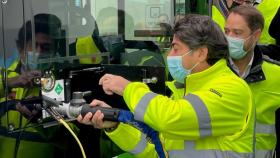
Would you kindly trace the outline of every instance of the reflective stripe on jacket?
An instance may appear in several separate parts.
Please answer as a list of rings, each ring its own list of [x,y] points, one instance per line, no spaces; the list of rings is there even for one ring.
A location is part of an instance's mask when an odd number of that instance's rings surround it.
[[[226,60],[221,60],[208,69],[202,72],[191,74],[186,80],[185,95],[181,91],[177,94],[173,95],[173,99],[154,93],[149,90],[148,86],[142,83],[130,83],[126,88],[123,96],[126,103],[135,116],[135,119],[142,121],[161,133],[161,139],[164,146],[170,157],[198,158],[247,157],[253,157],[253,136],[254,116],[251,92],[247,84],[233,73],[226,65]],[[116,130],[108,134],[111,139],[125,151],[137,150],[136,157],[157,157],[153,145],[143,139],[146,138],[136,129],[127,125],[122,124]]]

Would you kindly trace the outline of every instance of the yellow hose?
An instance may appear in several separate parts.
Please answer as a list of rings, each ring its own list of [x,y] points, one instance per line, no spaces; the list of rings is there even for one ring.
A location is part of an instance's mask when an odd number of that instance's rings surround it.
[[[59,122],[63,125],[64,125],[66,129],[70,132],[75,139],[79,146],[83,156],[83,158],[86,158],[86,155],[82,145],[80,141],[69,125],[62,119],[59,119]]]

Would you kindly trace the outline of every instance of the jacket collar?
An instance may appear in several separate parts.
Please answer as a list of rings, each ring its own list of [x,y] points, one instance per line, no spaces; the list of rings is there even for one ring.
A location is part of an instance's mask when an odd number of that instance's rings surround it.
[[[185,84],[175,81],[174,84],[177,89],[184,88],[185,88]]]
[[[227,63],[225,59],[221,59],[218,61],[213,65],[207,69],[203,71],[192,74],[191,74],[187,77],[185,81],[186,89],[187,92],[196,90],[200,88],[204,85],[208,83],[208,81],[213,80],[211,79],[216,78],[217,74],[221,74],[227,71],[231,72],[229,68],[227,67]],[[192,86],[187,86],[190,85]]]
[[[15,69],[13,70],[16,72],[20,74],[21,73],[22,63],[19,61],[21,60],[19,60],[17,65]]]
[[[254,58],[252,66],[249,74],[245,79],[246,82],[249,83],[259,82],[265,80],[265,75],[262,69],[263,57],[263,55],[261,51],[257,45],[254,50]]]
[[[228,63],[225,59],[221,59],[218,61],[213,65],[209,68],[201,72],[195,73],[196,74],[191,74],[185,79],[185,83],[184,84],[176,81],[176,80],[171,81],[173,82],[167,82],[168,87],[173,87],[177,89],[182,89],[186,88],[186,85],[191,85],[194,87],[202,85],[200,84],[208,83],[206,82],[210,79],[208,78],[213,78],[215,74],[215,73],[212,72],[221,72],[225,70],[225,67],[229,67],[225,65]],[[199,80],[199,84],[197,84],[198,82]]]

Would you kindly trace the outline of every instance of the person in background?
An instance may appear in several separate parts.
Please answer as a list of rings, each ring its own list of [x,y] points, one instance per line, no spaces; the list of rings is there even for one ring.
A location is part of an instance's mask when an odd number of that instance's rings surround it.
[[[262,33],[262,30],[264,26],[264,19],[262,15],[258,10],[251,6],[238,6],[231,10],[227,19],[224,30],[229,44],[229,50],[230,54],[229,63],[230,67],[242,78],[248,83],[252,91],[256,106],[256,151],[255,158],[272,158],[276,143],[275,128],[275,112],[280,106],[280,86],[279,82],[280,78],[279,74],[280,72],[279,61],[278,63],[268,57],[263,55],[257,43]]]
[[[259,48],[260,49],[262,50],[263,54],[267,55],[272,59],[280,61],[280,47],[279,42],[277,42],[280,38],[279,34],[280,32],[278,28],[279,27],[280,15],[279,17],[280,11],[280,0],[263,0],[259,1],[253,0],[213,0],[212,11],[212,17],[214,21],[218,23],[221,27],[223,29],[225,25],[225,22],[229,14],[230,10],[236,7],[237,6],[244,5],[255,6],[263,15],[265,19],[264,27],[263,28],[262,33],[258,42]]]
[[[120,76],[110,74],[106,74],[101,78],[99,82],[106,94],[115,94],[122,95],[128,107],[134,114],[134,119],[145,123],[160,133],[161,140],[167,153],[170,158],[215,158],[228,157],[233,158],[253,157],[254,113],[253,99],[250,89],[246,83],[232,72],[227,66],[228,48],[226,39],[222,31],[217,24],[212,21],[210,17],[206,16],[189,14],[175,24],[174,33],[171,50],[167,58],[168,67],[171,74],[175,80],[167,84],[173,93],[171,97],[166,96],[152,92],[145,83],[137,82],[131,82]],[[104,114],[98,111],[94,115],[90,112],[83,117],[79,115],[78,121],[82,123],[92,125],[96,128],[105,128],[107,135],[118,145],[124,150],[129,152],[138,157],[157,157],[153,144],[146,140],[144,135],[134,127],[126,124],[113,122],[103,121]],[[92,106],[97,106],[110,107],[105,102],[93,99]]]
[[[32,25],[31,21],[27,21],[20,29],[18,34],[18,38],[16,42],[19,53],[19,58],[12,63],[10,67],[6,68],[1,67],[1,73],[0,77],[1,81],[0,88],[0,97],[1,105],[5,105],[5,102],[12,100],[20,100],[30,98],[39,95],[39,88],[34,81],[42,76],[41,71],[38,70],[38,59],[50,58],[55,56],[57,45],[56,41],[54,38],[55,35],[59,35],[61,27],[60,19],[56,16],[51,14],[38,14],[34,16],[35,36],[35,50],[32,49]],[[22,158],[39,158],[37,157],[47,158],[54,157],[57,146],[49,142],[56,130],[52,128],[47,129],[43,129],[40,127],[23,129],[23,131],[15,133],[8,133],[9,129],[23,128],[29,125],[32,119],[37,116],[37,111],[36,111],[18,103],[15,105],[17,111],[7,111],[6,114],[1,116],[0,131],[0,157],[7,158],[13,157]],[[7,74],[7,78],[3,75]],[[1,108],[7,108],[5,107],[0,107]]]
[[[163,50],[164,48],[168,48],[170,43],[170,37],[172,29],[172,28],[169,18],[167,14],[160,14],[158,17],[158,27],[159,25],[161,32],[162,30],[162,34],[158,37],[157,38],[156,40],[158,44],[160,49]]]
[[[280,24],[280,6],[276,14],[272,20],[269,27],[269,35],[271,35],[271,37],[275,39],[276,44],[262,45],[260,45],[260,48],[264,54],[275,60],[280,61],[280,54],[279,56],[280,50],[280,32],[279,28]]]

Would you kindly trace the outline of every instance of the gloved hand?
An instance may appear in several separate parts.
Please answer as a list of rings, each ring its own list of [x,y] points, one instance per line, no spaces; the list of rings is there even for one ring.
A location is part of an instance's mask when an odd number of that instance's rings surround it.
[[[7,80],[9,89],[10,88],[18,88],[16,87],[28,88],[33,87],[35,83],[34,84],[35,79],[40,78],[42,74],[40,71],[39,71],[33,70],[35,71],[31,71],[25,72],[18,76],[12,78],[8,78]]]

